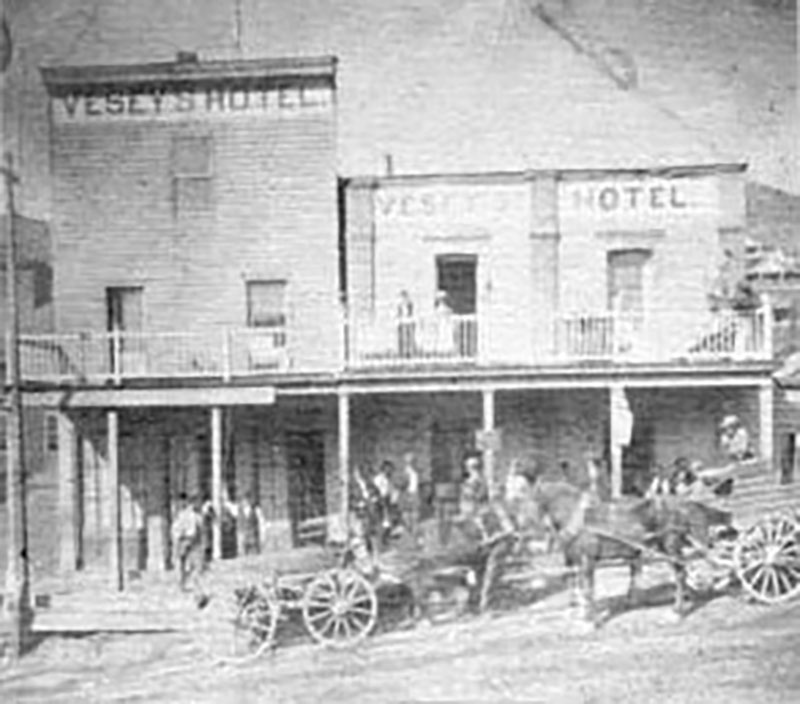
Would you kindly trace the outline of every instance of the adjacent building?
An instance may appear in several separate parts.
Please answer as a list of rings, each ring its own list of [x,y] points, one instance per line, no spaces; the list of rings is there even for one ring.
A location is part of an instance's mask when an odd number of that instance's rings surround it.
[[[120,582],[129,570],[165,569],[171,562],[169,532],[172,513],[180,494],[211,500],[216,507],[248,497],[261,505],[267,519],[264,539],[270,548],[290,545],[298,523],[337,510],[337,399],[333,379],[342,362],[343,334],[339,289],[337,185],[335,167],[336,63],[330,57],[200,63],[191,53],[167,63],[126,66],[61,67],[42,70],[51,101],[56,335],[25,338],[22,373],[33,384],[47,384],[37,403],[59,408],[61,566],[108,569]],[[227,550],[217,522],[213,554]]]
[[[29,527],[29,541],[34,575],[52,574],[58,567],[58,543],[50,527],[58,520],[57,505],[58,465],[57,423],[58,419],[55,409],[39,407],[26,407],[24,415],[24,445],[28,507],[29,513],[42,519]],[[50,232],[47,223],[16,214],[14,218],[17,278],[17,307],[21,334],[48,334],[53,332],[53,317],[54,311],[52,291],[53,273]],[[5,400],[3,397],[3,412],[0,416],[0,527],[0,566],[6,565],[7,553],[5,545],[7,473]],[[7,333],[9,320],[7,264],[10,218],[6,214],[0,217],[0,329]],[[0,351],[0,372],[5,380],[7,376],[6,353],[8,340],[5,334]]]

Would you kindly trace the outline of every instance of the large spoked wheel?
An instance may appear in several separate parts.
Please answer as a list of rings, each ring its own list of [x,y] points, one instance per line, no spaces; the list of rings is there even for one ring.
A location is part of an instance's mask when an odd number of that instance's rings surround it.
[[[234,622],[234,635],[233,652],[234,656],[242,658],[255,657],[274,646],[277,627],[280,614],[280,603],[272,595],[253,589],[245,600],[240,602]]]
[[[377,596],[373,585],[359,573],[350,569],[336,569],[317,575],[306,587],[302,608],[304,623],[309,633],[316,642],[329,646],[345,646],[360,641],[371,632],[377,621],[378,605]]]
[[[763,603],[772,604],[784,602],[800,594],[800,527],[792,517],[779,515],[764,519],[743,533],[737,542],[734,553],[734,559],[736,574],[744,590],[755,599]]]

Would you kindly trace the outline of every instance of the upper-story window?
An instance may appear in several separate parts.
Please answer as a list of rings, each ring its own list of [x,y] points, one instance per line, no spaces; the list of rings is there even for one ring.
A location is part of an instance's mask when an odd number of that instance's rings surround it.
[[[174,211],[176,216],[206,213],[212,207],[213,193],[213,139],[207,135],[180,135],[173,137],[171,158]]]
[[[262,328],[272,328],[284,335],[283,330],[286,324],[286,280],[258,280],[247,282],[247,323],[249,327]]]
[[[609,310],[619,313],[631,313],[640,314],[645,310],[645,278],[646,268],[651,255],[650,250],[636,249],[609,252],[607,256],[608,276],[608,300]]]

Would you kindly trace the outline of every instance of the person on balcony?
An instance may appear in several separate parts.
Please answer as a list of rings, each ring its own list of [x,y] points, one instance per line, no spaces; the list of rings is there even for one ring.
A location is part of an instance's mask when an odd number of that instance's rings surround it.
[[[452,355],[455,351],[454,324],[453,311],[448,301],[447,291],[439,290],[436,294],[434,305],[435,342],[436,354],[446,356]]]
[[[398,351],[401,358],[408,358],[413,356],[415,347],[415,332],[414,305],[407,290],[402,290],[397,308]]]

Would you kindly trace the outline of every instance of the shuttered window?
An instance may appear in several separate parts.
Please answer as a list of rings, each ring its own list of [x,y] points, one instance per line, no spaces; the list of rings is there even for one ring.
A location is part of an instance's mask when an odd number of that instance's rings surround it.
[[[176,216],[196,214],[201,214],[210,210],[213,205],[213,142],[211,136],[181,135],[173,137],[172,150],[172,170],[174,206]]]
[[[251,281],[247,283],[247,324],[251,327],[283,327],[286,323],[286,282],[282,280],[269,280],[267,281]]]
[[[608,302],[610,310],[625,313],[641,313],[644,309],[644,271],[651,254],[649,250],[621,250],[608,253]]]

